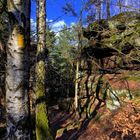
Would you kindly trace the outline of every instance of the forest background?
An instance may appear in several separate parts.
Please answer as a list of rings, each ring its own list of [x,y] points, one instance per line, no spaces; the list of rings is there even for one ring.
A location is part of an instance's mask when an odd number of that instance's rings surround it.
[[[140,127],[139,122],[140,117],[139,112],[140,70],[140,17],[139,13],[140,5],[140,0],[81,0],[77,1],[71,0],[52,0],[48,1],[42,0],[31,1],[13,0],[0,0],[0,92],[1,99],[0,102],[0,123],[1,121],[0,132],[1,138],[10,140],[23,139],[34,139],[41,140],[45,139],[49,140],[56,139],[106,139],[110,138],[127,139],[139,139],[140,135],[139,131]],[[91,131],[96,132],[91,134]]]

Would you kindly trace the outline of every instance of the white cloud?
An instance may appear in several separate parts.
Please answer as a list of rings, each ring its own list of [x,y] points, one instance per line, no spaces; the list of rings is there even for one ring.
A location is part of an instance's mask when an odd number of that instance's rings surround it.
[[[36,21],[35,20],[31,18],[30,20],[31,24],[31,30],[36,30]]]
[[[51,25],[51,30],[55,32],[57,32],[61,30],[64,26],[65,25],[66,25],[65,21],[63,20],[59,20],[61,21],[56,22]]]
[[[71,22],[70,25],[71,28],[73,26],[77,24],[75,22]]]
[[[56,28],[60,27],[65,25],[65,24],[64,20],[60,20],[62,21],[59,21],[53,24],[53,27]]]
[[[51,20],[45,19],[47,20],[45,21],[50,23],[50,26],[51,30],[55,32],[57,37],[58,35],[59,37],[59,31],[61,31],[64,26],[65,25],[66,25],[65,21],[64,20],[60,20],[56,22],[52,22],[54,21],[50,19]],[[31,18],[30,20],[31,24],[31,31],[35,32],[33,33],[32,34],[34,35],[36,31],[36,25],[37,25],[35,20]],[[73,21],[70,25],[72,25],[70,26],[74,25]]]
[[[36,21],[35,20],[31,18],[30,20],[31,26],[30,24],[31,28],[31,39],[32,41],[36,41]]]
[[[51,30],[55,32],[59,32],[64,26],[65,24],[66,26],[66,24],[64,20],[59,20],[61,21],[55,22],[53,24],[53,20],[49,19],[51,20],[45,19],[47,20],[45,21],[50,23]],[[31,18],[30,20],[31,24],[31,30],[34,31],[36,30],[36,21],[35,20]],[[52,23],[51,24],[51,22],[52,22]]]
[[[52,19],[48,20],[50,19],[45,19],[47,20],[45,21],[50,23],[54,21]]]
[[[49,20],[49,22],[53,22],[53,20]]]

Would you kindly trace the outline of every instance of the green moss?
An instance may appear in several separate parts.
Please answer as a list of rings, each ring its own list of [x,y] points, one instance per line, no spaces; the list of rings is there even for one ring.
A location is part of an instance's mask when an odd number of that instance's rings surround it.
[[[37,110],[36,114],[37,112],[36,117],[36,132],[37,140],[41,140],[45,139],[50,136],[50,131],[48,130],[49,128],[48,124],[48,120],[46,116],[46,112],[45,107],[46,107],[45,103],[41,103],[40,105],[37,105]]]
[[[137,23],[135,27],[136,32],[140,33],[140,23]]]
[[[48,123],[48,119],[46,111],[46,107],[45,103],[41,103],[41,104],[37,106],[37,110],[39,110],[35,113],[37,113],[36,118],[36,136],[37,140],[53,140],[53,138],[50,131]]]
[[[108,26],[108,24],[106,20],[102,19],[103,20],[92,22],[94,23],[89,24],[88,29],[90,31],[95,30],[93,31],[98,31],[100,27],[104,28]]]
[[[108,21],[109,29],[112,29],[117,28],[115,27],[121,23],[117,21],[115,21],[111,20],[113,21]]]
[[[137,25],[139,22],[140,21],[135,19],[131,21],[126,23],[126,25],[130,28],[137,26]]]
[[[122,40],[121,36],[116,34],[112,36],[111,35],[110,42],[114,43]]]
[[[135,38],[134,42],[135,40],[135,46],[136,46],[140,47],[140,37],[136,38]]]
[[[53,140],[53,138],[50,131],[49,127],[48,118],[46,102],[45,93],[45,85],[44,81],[45,77],[45,62],[41,61],[39,61],[36,68],[37,68],[36,71],[37,75],[36,86],[36,139],[39,140]]]
[[[127,80],[129,80],[140,81],[140,77],[136,76],[138,77],[132,76],[134,77],[129,76],[128,78],[127,76]]]
[[[135,18],[139,16],[139,13],[135,12],[123,12],[111,18],[111,20],[114,20],[122,22],[120,23],[128,22],[129,20],[129,22],[133,20],[133,19],[137,19]]]
[[[135,32],[132,30],[125,30],[124,32],[124,36],[130,36]]]
[[[113,48],[116,50],[121,54],[121,51],[126,49],[127,51],[127,47],[131,46],[135,48],[133,49],[129,52],[129,47],[128,50],[127,54],[125,55],[125,59],[128,61],[132,59],[139,60],[139,51],[135,51],[138,50],[139,50],[140,44],[140,21],[139,14],[135,12],[125,12],[115,16],[108,20],[105,20],[97,21],[89,25],[87,32],[91,33],[91,37],[90,34],[89,37],[94,39],[95,42],[99,42],[101,48],[108,47]],[[121,55],[118,55],[117,60],[116,60],[118,64],[123,65]],[[94,32],[89,32],[92,30],[96,31],[95,32],[95,35]],[[105,29],[103,29],[105,25],[106,26],[108,27]],[[102,40],[98,40],[98,36],[100,39]],[[94,47],[96,47],[94,43]],[[100,32],[99,30],[100,27]],[[91,43],[90,45],[92,45]],[[123,28],[120,28],[121,27]]]

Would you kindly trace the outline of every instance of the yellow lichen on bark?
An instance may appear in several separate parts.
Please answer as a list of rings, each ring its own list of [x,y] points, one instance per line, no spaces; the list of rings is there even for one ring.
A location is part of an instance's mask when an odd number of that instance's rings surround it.
[[[21,50],[22,49],[25,47],[24,42],[24,35],[20,34],[18,34],[17,38],[18,46]]]

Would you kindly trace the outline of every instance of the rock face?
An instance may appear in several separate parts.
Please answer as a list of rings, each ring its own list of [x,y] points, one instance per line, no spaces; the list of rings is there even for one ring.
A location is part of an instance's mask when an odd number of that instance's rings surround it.
[[[87,38],[89,43],[88,42],[88,46],[84,47],[82,51],[82,55],[87,56],[85,57],[89,56],[97,59],[101,59],[114,56],[117,56],[116,63],[120,65],[118,66],[124,67],[123,63],[124,65],[125,63],[125,67],[130,67],[131,64],[132,65],[137,64],[137,69],[140,65],[140,18],[140,14],[135,12],[125,12],[111,18],[110,20],[103,20],[97,21],[91,24],[86,28],[88,29],[83,29],[83,36]],[[132,67],[134,68],[134,66],[131,66]]]
[[[140,14],[133,12],[124,12],[117,15],[108,20],[104,20],[96,21],[91,24],[85,29],[83,27],[83,36],[88,39],[88,44],[83,47],[81,51],[81,56],[80,75],[81,79],[79,81],[79,105],[81,102],[82,109],[88,104],[92,104],[95,106],[101,104],[107,101],[112,108],[111,103],[115,101],[115,106],[120,107],[119,100],[124,101],[124,99],[128,100],[132,98],[137,98],[139,95],[139,79],[136,77],[139,77],[140,63]],[[92,101],[92,96],[97,102]],[[104,81],[101,85],[100,81]]]

